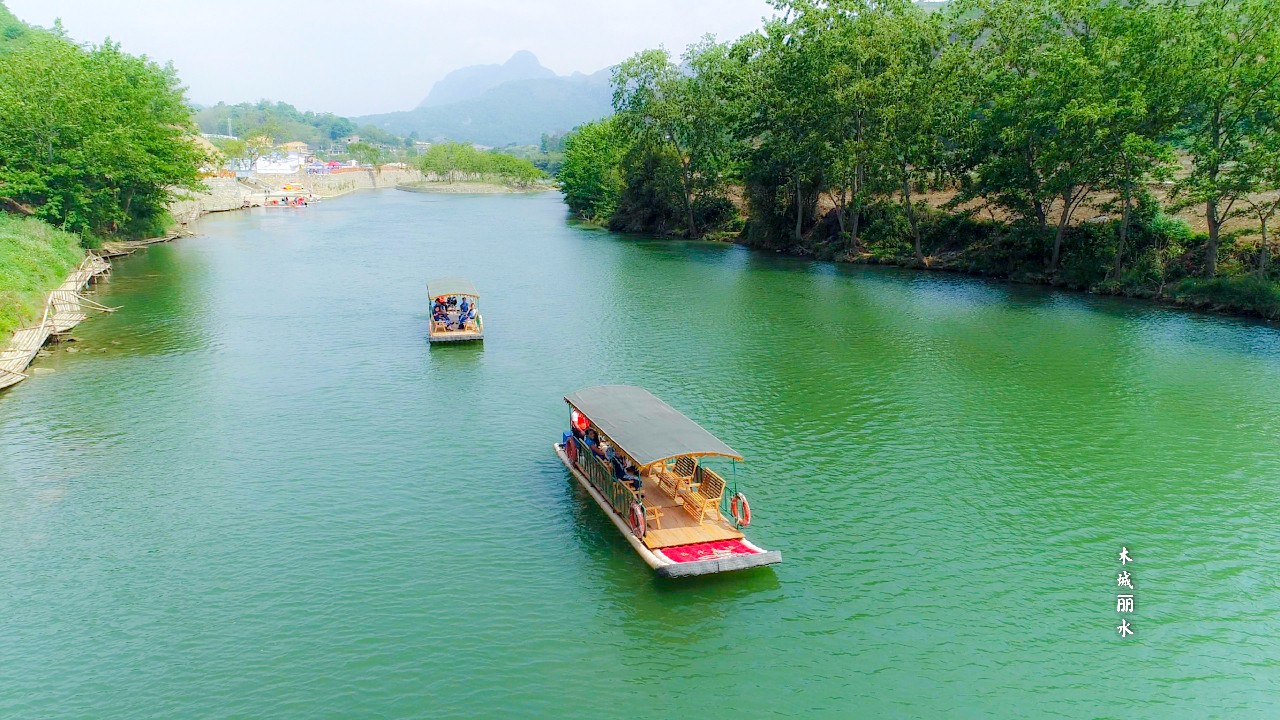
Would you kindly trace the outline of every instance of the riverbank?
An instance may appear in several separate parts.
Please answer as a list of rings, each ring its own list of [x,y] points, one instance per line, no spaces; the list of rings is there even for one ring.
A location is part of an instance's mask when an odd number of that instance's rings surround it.
[[[201,193],[184,193],[168,207],[177,225],[185,227],[204,215],[263,205],[267,191],[277,191],[285,185],[301,185],[315,197],[324,198],[338,197],[358,190],[394,187],[406,183],[421,182],[428,179],[420,171],[407,169],[385,169],[381,171],[363,170],[321,175],[304,174],[282,175],[260,175],[243,181],[233,178],[208,178],[203,181],[206,191]]]
[[[77,236],[58,230],[35,218],[22,218],[0,212],[0,337],[7,338],[15,331],[29,324],[38,322],[50,292],[57,288],[82,259],[85,253]]]
[[[1135,210],[1123,251],[1123,266],[1116,272],[1120,219],[1103,215],[1077,216],[1064,232],[1059,263],[1053,272],[1047,267],[1052,241],[1036,228],[997,217],[981,218],[973,208],[957,212],[946,206],[947,195],[935,194],[917,205],[916,211],[923,261],[914,254],[912,227],[900,203],[878,202],[864,208],[859,225],[859,243],[853,248],[834,208],[819,206],[821,219],[799,238],[776,228],[771,231],[753,225],[742,199],[734,198],[736,214],[703,239],[730,242],[758,250],[839,263],[892,266],[924,271],[939,271],[1091,294],[1136,299],[1191,311],[1280,321],[1280,289],[1274,270],[1259,276],[1257,253],[1243,239],[1222,248],[1216,277],[1208,279],[1199,275],[1207,236],[1183,215],[1168,215],[1149,205]],[[1247,226],[1233,225],[1233,231],[1247,237]],[[618,230],[612,217],[608,229]]]
[[[15,331],[6,347],[0,351],[0,390],[21,382],[28,377],[24,372],[50,338],[68,332],[85,319],[87,310],[114,312],[113,308],[108,308],[81,296],[80,292],[94,280],[110,270],[109,264],[98,256],[90,254],[85,256],[78,265],[59,286],[48,294],[39,322]]]
[[[209,178],[203,181],[205,192],[185,192],[170,204],[169,211],[177,224],[166,236],[141,240],[104,242],[100,248],[86,251],[79,236],[63,232],[35,218],[15,216],[0,212],[0,337],[6,341],[0,348],[0,389],[25,379],[23,372],[49,338],[67,331],[85,317],[81,308],[93,305],[79,297],[79,292],[93,279],[109,271],[108,258],[125,255],[155,243],[166,242],[191,234],[188,226],[204,215],[261,206],[268,190],[288,184],[303,185],[314,197],[333,198],[364,189],[392,188],[403,182],[424,181],[423,175],[415,170],[387,170],[328,175],[266,176],[242,182],[233,178]]]
[[[1062,283],[1044,273],[1010,274],[985,270],[980,263],[959,252],[927,256],[924,266],[912,256],[877,256],[866,252],[853,256],[846,256],[833,261],[849,264],[894,266],[913,270],[952,273],[1092,295],[1100,295],[1147,301],[1157,305],[1194,312],[1204,312],[1221,315],[1258,318],[1273,323],[1280,322],[1280,290],[1275,283],[1260,278],[1253,274],[1237,276],[1219,276],[1213,279],[1185,278],[1176,283],[1151,287],[1110,282],[1091,287],[1080,287]],[[749,245],[733,238],[732,242]],[[798,253],[787,253],[797,256],[804,256]]]
[[[489,182],[470,181],[454,182],[431,180],[422,181],[398,185],[397,189],[410,192],[429,193],[472,194],[540,193],[554,190],[554,187],[540,185],[520,187]]]

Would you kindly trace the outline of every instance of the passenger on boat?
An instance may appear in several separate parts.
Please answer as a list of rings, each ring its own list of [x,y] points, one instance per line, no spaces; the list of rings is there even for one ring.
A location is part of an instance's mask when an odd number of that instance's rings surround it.
[[[630,484],[637,493],[642,489],[642,480],[634,471],[633,467],[627,459],[621,454],[616,452],[610,447],[607,452],[616,479],[622,482]]]

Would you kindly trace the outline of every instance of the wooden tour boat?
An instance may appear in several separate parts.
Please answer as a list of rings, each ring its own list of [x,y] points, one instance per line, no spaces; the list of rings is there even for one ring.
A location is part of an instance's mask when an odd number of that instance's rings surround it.
[[[478,311],[478,303],[479,295],[472,283],[467,279],[455,277],[449,277],[428,281],[428,296],[432,305],[432,317],[428,338],[430,343],[439,343],[469,341],[478,341],[483,339],[483,320]],[[443,302],[443,311],[437,318],[436,305]]]
[[[661,577],[679,577],[708,574],[780,563],[781,552],[764,550],[748,541],[741,532],[751,521],[750,505],[736,487],[727,487],[723,476],[702,463],[707,460],[741,461],[742,456],[706,430],[647,391],[635,386],[614,385],[585,388],[564,397],[571,409],[571,429],[555,447],[556,454],[644,560]],[[603,460],[590,446],[591,431],[610,446],[618,461]]]

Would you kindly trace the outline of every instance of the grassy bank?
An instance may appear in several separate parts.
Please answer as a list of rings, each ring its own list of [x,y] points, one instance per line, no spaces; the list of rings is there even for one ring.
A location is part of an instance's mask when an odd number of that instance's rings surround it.
[[[39,322],[48,293],[59,285],[80,261],[84,254],[77,236],[58,230],[34,218],[20,218],[0,212],[0,344],[6,343],[10,334],[15,330],[26,325]]]

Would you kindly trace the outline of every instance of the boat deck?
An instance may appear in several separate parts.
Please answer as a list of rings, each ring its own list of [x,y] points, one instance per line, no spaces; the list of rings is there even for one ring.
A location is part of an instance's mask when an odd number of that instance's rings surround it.
[[[656,477],[647,476],[642,479],[645,507],[658,508],[659,516],[657,523],[651,519],[643,542],[649,549],[654,549],[714,541],[740,539],[744,537],[730,522],[709,517],[699,524],[683,508],[678,501],[659,489]]]

